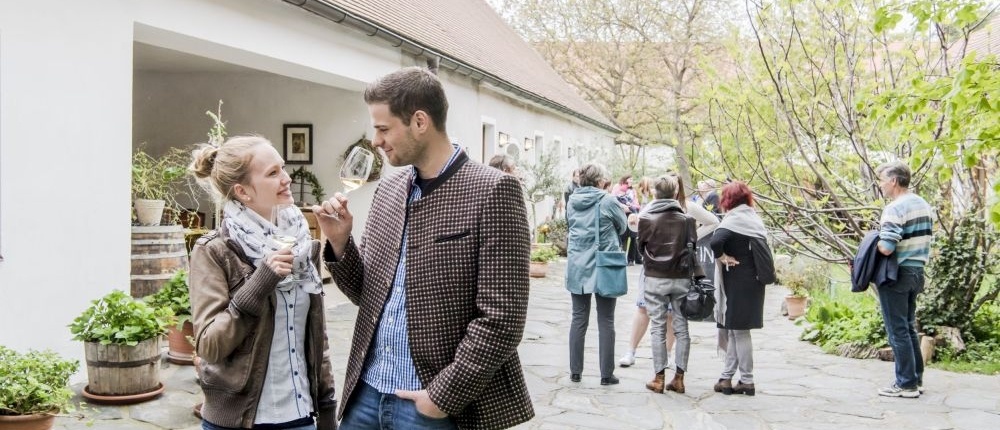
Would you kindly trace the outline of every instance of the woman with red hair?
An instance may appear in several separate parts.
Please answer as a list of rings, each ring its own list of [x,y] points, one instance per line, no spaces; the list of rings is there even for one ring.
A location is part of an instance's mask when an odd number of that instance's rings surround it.
[[[711,247],[717,262],[715,274],[717,303],[715,313],[719,334],[719,347],[725,351],[725,365],[719,381],[715,384],[714,391],[729,395],[735,393],[753,396],[755,392],[753,377],[753,355],[750,330],[762,328],[763,320],[764,285],[774,281],[773,262],[766,240],[767,234],[763,221],[755,211],[752,191],[744,182],[735,181],[723,186],[720,202],[721,209],[726,212],[711,241]],[[738,369],[740,374],[739,382],[733,387],[732,380]]]

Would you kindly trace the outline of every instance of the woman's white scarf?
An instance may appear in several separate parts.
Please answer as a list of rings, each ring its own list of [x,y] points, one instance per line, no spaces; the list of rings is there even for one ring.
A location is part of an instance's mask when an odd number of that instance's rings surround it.
[[[739,234],[767,239],[767,231],[762,220],[751,206],[740,205],[727,212],[716,229],[726,229]],[[715,319],[718,324],[724,326],[726,323],[725,318],[727,307],[723,277],[724,265],[717,260],[715,270],[715,281],[716,285],[715,296],[716,300]],[[719,350],[726,351],[728,340],[728,330],[720,328],[717,341]]]
[[[223,219],[222,224],[229,232],[229,236],[239,244],[247,257],[252,260],[254,266],[260,268],[265,256],[279,249],[278,245],[271,237],[277,233],[277,227],[240,202],[228,201],[223,208]],[[300,210],[292,205],[278,213],[280,225],[292,225],[296,242],[292,249],[294,254],[292,274],[293,282],[282,281],[278,285],[279,290],[286,291],[297,285],[304,291],[310,294],[317,294],[322,292],[321,280],[312,261],[312,238],[306,221]]]

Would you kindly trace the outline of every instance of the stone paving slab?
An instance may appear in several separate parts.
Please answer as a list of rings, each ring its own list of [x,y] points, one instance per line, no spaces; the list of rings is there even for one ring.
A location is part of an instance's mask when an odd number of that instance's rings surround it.
[[[722,395],[711,390],[723,366],[715,347],[716,327],[710,322],[691,322],[692,348],[685,380],[687,393],[656,394],[645,390],[644,383],[653,377],[648,335],[641,343],[635,366],[615,370],[622,384],[600,387],[597,366],[597,326],[593,319],[586,339],[584,379],[579,383],[569,381],[567,341],[571,304],[563,285],[564,261],[552,264],[547,278],[533,279],[525,335],[519,351],[537,417],[515,428],[522,430],[603,429],[765,430],[924,429],[1000,429],[1000,376],[970,375],[927,369],[925,376],[926,393],[916,400],[878,397],[877,388],[892,381],[893,363],[839,357],[823,353],[817,346],[797,340],[801,329],[779,314],[784,288],[769,286],[765,304],[765,328],[753,331],[756,396]],[[85,406],[78,417],[58,417],[56,430],[96,429],[121,430],[200,429],[199,421],[191,415],[191,407],[202,398],[191,367],[164,363],[161,377],[168,390],[156,400],[133,406]],[[342,383],[357,309],[335,288],[327,285],[327,321],[337,382]],[[619,300],[616,308],[617,358],[627,346],[637,289],[632,284],[629,294]],[[638,267],[629,268],[632,283],[637,279]],[[83,384],[73,387],[78,394]]]

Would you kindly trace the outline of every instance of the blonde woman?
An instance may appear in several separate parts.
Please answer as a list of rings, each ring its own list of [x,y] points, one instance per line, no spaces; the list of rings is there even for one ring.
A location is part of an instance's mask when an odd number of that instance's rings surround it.
[[[206,146],[196,151],[190,170],[223,205],[221,226],[198,240],[191,253],[189,282],[197,353],[201,360],[200,383],[206,399],[201,411],[204,430],[267,428],[300,430],[337,428],[334,382],[326,333],[323,293],[319,270],[319,244],[310,235],[307,222],[299,209],[293,206],[289,175],[284,169],[284,161],[268,140],[257,136],[233,137],[219,146]],[[272,210],[277,206],[286,207],[276,215],[295,227],[295,245],[285,248],[275,241],[277,228],[272,219]]]

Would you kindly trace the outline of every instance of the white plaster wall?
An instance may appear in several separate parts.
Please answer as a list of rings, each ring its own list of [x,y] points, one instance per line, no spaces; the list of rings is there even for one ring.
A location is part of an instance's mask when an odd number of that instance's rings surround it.
[[[130,216],[131,78],[132,24],[123,1],[64,1],[40,2],[0,1],[0,212],[4,262],[0,263],[0,344],[22,350],[29,348],[50,348],[69,356],[82,357],[83,345],[71,341],[67,325],[93,299],[114,288],[129,289]]]
[[[402,57],[398,50],[379,40],[343,26],[338,25],[295,6],[277,0],[141,0],[128,3],[136,24],[135,40],[142,42],[237,64],[251,65],[256,69],[333,86],[359,90],[374,76],[385,74],[398,68]]]
[[[399,68],[401,55],[392,48],[282,2],[272,0],[160,1],[97,0],[93,1],[53,0],[44,3],[0,1],[0,244],[5,260],[0,266],[0,343],[17,349],[50,348],[70,357],[83,358],[82,345],[71,340],[67,325],[92,300],[115,288],[129,290],[130,251],[130,154],[133,143],[133,41],[139,41],[358,92],[370,78]],[[190,114],[198,141],[210,124],[199,114],[216,105],[205,98]],[[337,119],[315,118],[317,139],[333,138]],[[273,134],[272,118],[281,132],[277,111],[266,114],[260,131]],[[366,124],[350,125],[351,142],[358,139]],[[351,195],[361,206],[372,185]],[[300,108],[295,110],[296,121],[309,121]],[[268,104],[247,96],[257,109]],[[317,146],[317,158],[333,155]],[[189,139],[180,132],[166,139]],[[232,102],[224,112],[238,113]],[[252,129],[236,122],[234,130]],[[349,107],[334,107],[332,111],[345,112]]]
[[[204,112],[216,111],[218,100],[223,100],[222,113],[229,135],[258,134],[270,140],[279,153],[283,154],[283,124],[313,124],[313,164],[304,166],[315,174],[328,195],[343,189],[337,175],[347,147],[366,135],[370,135],[370,119],[361,93],[270,74],[214,73],[137,73],[135,77],[133,142],[145,142],[151,153],[162,153],[170,146],[188,147],[195,143],[204,142],[212,121]],[[211,215],[213,207],[206,194],[199,204],[199,210]],[[314,198],[307,194],[304,200],[315,204]],[[290,171],[301,166],[289,164],[286,168]],[[367,186],[354,194],[361,194],[372,186]]]
[[[313,123],[315,136],[314,170],[331,194],[340,188],[335,179],[342,149],[369,131],[367,111],[357,95],[366,82],[413,62],[385,44],[276,0],[91,0],[50,0],[43,3],[0,1],[0,248],[5,259],[0,268],[0,344],[18,348],[51,348],[69,357],[82,358],[82,345],[71,340],[66,326],[92,300],[113,289],[128,290],[130,262],[130,151],[138,140],[158,147],[202,141],[210,123],[204,112],[224,98],[223,112],[231,133],[259,132],[280,145],[281,123],[290,122]],[[496,129],[522,139],[539,131],[583,144],[611,141],[606,133],[531,105],[512,106],[509,99],[464,77],[442,73],[450,101],[449,135],[469,148],[474,159],[481,159],[482,117],[496,118]],[[134,40],[287,76],[215,76],[205,73],[183,76],[138,72],[134,78],[132,56]],[[351,193],[354,208],[369,206],[374,183]],[[359,234],[364,222],[357,222],[354,233]]]
[[[517,143],[522,149],[519,162],[525,164],[534,163],[543,151],[547,152],[555,149],[554,141],[559,140],[558,154],[559,158],[558,174],[569,183],[572,171],[580,165],[593,160],[584,156],[587,150],[597,154],[607,154],[613,144],[613,135],[578,119],[571,119],[536,105],[513,99],[507,95],[489,88],[484,88],[479,91],[478,106],[479,111],[495,120],[495,132],[507,133],[512,141]],[[556,201],[550,197],[535,204],[535,224],[541,224],[555,215]],[[542,136],[543,147],[524,150],[524,141],[526,137],[533,139],[538,135]],[[573,158],[569,156],[568,147],[575,147]],[[501,149],[495,148],[496,153],[502,153]]]

